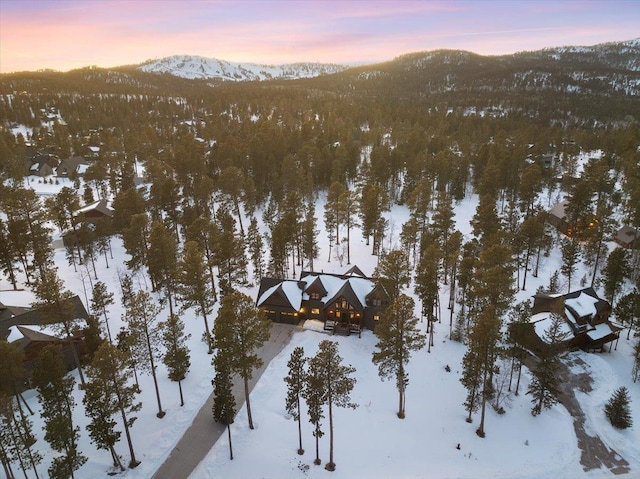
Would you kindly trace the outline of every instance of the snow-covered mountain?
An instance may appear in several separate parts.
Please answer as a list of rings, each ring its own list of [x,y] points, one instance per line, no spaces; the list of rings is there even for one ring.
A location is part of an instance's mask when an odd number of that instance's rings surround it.
[[[175,76],[190,79],[216,79],[228,81],[253,81],[260,80],[309,78],[339,72],[349,68],[343,65],[312,63],[298,63],[282,65],[263,65],[259,64],[230,62],[213,58],[185,55],[178,55],[147,61],[139,66],[140,70],[147,72],[160,73],[168,73]]]

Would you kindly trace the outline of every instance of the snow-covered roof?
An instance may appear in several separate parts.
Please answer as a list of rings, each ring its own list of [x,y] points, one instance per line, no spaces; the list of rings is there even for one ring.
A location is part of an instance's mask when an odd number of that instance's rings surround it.
[[[287,300],[296,311],[300,310],[303,293],[299,286],[297,281],[289,280],[285,280],[273,286],[265,291],[260,297],[257,302],[257,306],[261,306],[266,300],[279,290],[280,290]]]
[[[589,338],[593,340],[597,340],[605,337],[614,332],[610,326],[606,323],[601,323],[597,325],[591,330],[586,333]]]
[[[565,298],[565,305],[572,309],[570,309],[566,309],[567,317],[571,318],[573,315],[572,310],[580,317],[585,317],[597,313],[596,304],[599,300],[599,299],[585,293],[586,292],[581,292],[576,298]]]
[[[20,331],[17,326],[11,326],[9,329],[9,335],[7,338],[7,342],[10,343],[17,341],[23,338],[24,336]]]
[[[549,343],[546,332],[553,322],[552,313],[548,312],[541,312],[533,316],[539,318],[534,322],[534,326],[536,334],[539,338],[548,343]],[[568,323],[563,319],[560,323],[558,334],[567,338],[571,338],[574,336],[574,332]]]
[[[359,302],[363,308],[366,304],[366,296],[373,290],[375,286],[374,282],[366,278],[358,277],[350,277],[346,279],[337,276],[324,274],[310,274],[301,279],[306,283],[305,290],[304,299],[309,299],[308,293],[306,293],[306,289],[319,277],[327,293],[321,300],[325,303],[333,298],[346,286],[350,286]]]

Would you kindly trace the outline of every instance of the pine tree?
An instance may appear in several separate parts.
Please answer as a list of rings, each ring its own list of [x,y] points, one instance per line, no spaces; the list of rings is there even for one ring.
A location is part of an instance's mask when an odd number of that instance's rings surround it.
[[[233,358],[228,355],[224,350],[218,350],[215,355],[212,362],[216,373],[213,381],[214,393],[213,416],[216,421],[226,426],[228,434],[230,457],[233,461],[233,454],[230,425],[233,424],[236,412],[235,407],[236,404],[232,389],[233,384],[232,377],[232,364]]]
[[[43,318],[44,322],[63,333],[71,348],[76,366],[78,370],[81,383],[84,384],[84,377],[76,345],[73,336],[74,330],[81,327],[82,321],[78,317],[73,299],[73,294],[69,291],[64,289],[62,281],[58,277],[56,270],[52,269],[48,269],[40,280],[36,282],[35,293],[38,300],[32,304],[33,309],[38,309]]]
[[[378,365],[379,375],[382,379],[394,378],[399,395],[398,410],[397,416],[401,419],[405,419],[405,391],[409,382],[408,375],[405,368],[409,361],[412,351],[417,351],[425,346],[426,338],[418,329],[418,319],[414,313],[415,301],[402,293],[382,315],[374,331],[378,339],[372,358],[373,363]]]
[[[604,409],[605,414],[613,426],[619,429],[626,429],[632,426],[633,423],[629,404],[631,400],[629,396],[627,388],[623,386],[617,389],[605,406]]]
[[[634,359],[633,363],[632,372],[632,377],[634,384],[637,380],[640,375],[640,339],[638,339],[634,345],[633,354]]]
[[[163,361],[168,370],[168,376],[170,380],[178,383],[180,398],[180,405],[184,407],[184,401],[181,383],[185,378],[190,366],[190,352],[184,341],[189,339],[191,335],[184,335],[184,324],[180,318],[175,314],[170,316],[166,322],[160,323],[159,328],[162,333],[162,340],[165,347],[165,353],[163,356]]]
[[[260,282],[265,270],[264,255],[264,240],[262,235],[259,230],[256,218],[252,216],[247,233],[247,248],[253,269],[253,274],[254,280],[258,283]]]
[[[134,294],[128,304],[126,315],[124,319],[129,326],[130,332],[136,341],[134,349],[134,353],[138,359],[137,363],[151,373],[154,384],[158,409],[157,418],[163,418],[166,414],[162,407],[156,372],[156,359],[159,353],[159,346],[160,338],[158,327],[156,323],[157,318],[162,308],[154,303],[151,296],[145,291],[141,290]]]
[[[96,431],[94,435],[99,436],[103,444],[108,446],[117,432],[109,427],[116,427],[108,421],[108,417],[119,414],[128,444],[130,456],[129,467],[134,468],[141,464],[136,458],[130,431],[137,417],[132,415],[139,411],[143,405],[136,401],[136,395],[140,393],[138,386],[130,381],[132,373],[128,368],[128,360],[127,355],[115,346],[105,341],[95,354],[90,367],[90,376],[92,383],[90,396],[99,394],[93,390],[103,392],[98,404],[89,406],[89,411],[103,407],[102,411],[95,410],[95,414],[104,414],[96,422]]]
[[[604,275],[604,284],[605,292],[612,306],[614,305],[617,294],[624,282],[626,278],[630,276],[631,272],[627,250],[619,247],[613,250],[609,255],[607,259],[606,265],[603,271]]]
[[[66,376],[61,347],[57,345],[48,345],[41,351],[36,367],[33,373],[33,382],[39,394],[38,399],[42,406],[41,415],[44,421],[45,439],[54,451],[62,454],[54,458],[48,472],[52,479],[74,478],[74,472],[82,466],[88,459],[78,450],[79,426],[74,426],[72,413],[75,405],[72,393],[75,382],[73,376]]]
[[[208,280],[205,268],[204,256],[197,242],[193,241],[188,241],[185,245],[182,258],[179,263],[178,288],[178,293],[182,303],[181,310],[183,312],[189,308],[195,307],[196,313],[202,316],[203,318],[208,347],[208,354],[212,353],[211,333],[208,324],[208,316],[212,313],[216,298],[211,286]]]
[[[228,292],[240,285],[245,285],[247,276],[247,262],[245,254],[245,242],[243,237],[239,235],[236,229],[236,221],[225,207],[220,207],[216,213],[217,227],[214,231],[213,236],[213,247],[215,264],[218,268],[220,289],[224,292]]]
[[[107,313],[107,308],[115,303],[114,300],[114,294],[108,291],[106,285],[100,281],[99,281],[94,284],[91,302],[91,310],[96,318],[102,315],[105,321],[105,325],[108,337],[110,343],[112,343],[112,338],[109,326],[109,319]]]
[[[148,271],[154,291],[163,291],[168,301],[170,315],[173,311],[174,296],[176,287],[177,265],[177,243],[175,235],[160,221],[154,221],[152,225],[149,237],[149,249],[146,261]]]
[[[293,351],[287,364],[289,370],[288,374],[284,379],[287,385],[286,410],[294,419],[298,424],[299,442],[298,455],[304,454],[304,450],[302,446],[301,417],[300,398],[304,389],[306,378],[304,348],[297,346]]]
[[[351,401],[350,394],[357,380],[350,376],[356,370],[351,366],[342,365],[342,357],[338,354],[337,343],[329,340],[320,341],[318,352],[309,362],[310,376],[319,378],[321,382],[322,398],[328,409],[330,447],[329,452],[329,461],[324,468],[330,471],[334,471],[336,466],[333,460],[334,451],[333,406],[356,409],[357,405]]]
[[[541,357],[536,365],[532,370],[533,375],[526,394],[533,396],[531,400],[534,405],[531,412],[533,416],[539,415],[543,409],[548,409],[558,402],[559,388],[560,378],[559,380],[558,373],[560,365],[558,357],[560,343],[566,338],[567,334],[563,328],[564,319],[558,313],[551,313],[551,323],[548,329],[545,330],[544,339],[549,346],[549,351],[545,355]]]
[[[213,330],[214,340],[214,347],[229,357],[231,371],[241,377],[244,383],[245,403],[246,403],[249,426],[253,430],[253,424],[249,394],[249,381],[253,375],[253,371],[261,367],[264,361],[255,353],[269,338],[271,324],[262,311],[255,307],[253,300],[245,294],[237,291],[227,293],[223,297]]]
[[[575,273],[580,256],[580,247],[577,241],[571,238],[564,238],[561,240],[562,262],[560,272],[568,278],[568,291],[571,292],[571,281],[574,273]]]
[[[308,270],[314,272],[314,260],[318,258],[319,250],[317,243],[317,238],[319,231],[316,226],[315,209],[314,203],[310,202],[306,205],[305,214],[301,227],[301,237],[303,258],[307,258]]]
[[[381,256],[378,265],[375,270],[373,276],[384,285],[392,300],[399,296],[403,288],[408,286],[411,280],[409,260],[407,255],[404,251],[398,250],[392,250]]]
[[[90,365],[87,371],[88,380],[82,388],[84,392],[83,402],[86,416],[90,419],[87,429],[89,436],[98,449],[104,449],[110,452],[114,466],[123,471],[124,467],[115,449],[115,445],[120,440],[121,432],[116,429],[116,421],[113,416],[118,410],[117,398],[112,389],[112,379],[108,371],[104,371],[100,368]]]
[[[0,460],[5,468],[7,477],[11,477],[8,471],[10,468],[10,463],[17,460],[26,478],[26,471],[29,467],[34,471],[36,478],[40,478],[36,466],[42,462],[42,455],[37,451],[32,449],[37,441],[33,433],[32,423],[27,416],[15,408],[12,398],[0,392]],[[16,396],[16,401],[20,400]]]
[[[314,465],[320,465],[321,461],[319,455],[319,440],[324,434],[321,422],[324,417],[323,412],[324,399],[323,372],[320,368],[310,369],[306,375],[304,387],[302,391],[302,395],[307,405],[309,418],[309,422],[314,426],[313,435],[315,439],[315,448],[316,456],[314,460]]]

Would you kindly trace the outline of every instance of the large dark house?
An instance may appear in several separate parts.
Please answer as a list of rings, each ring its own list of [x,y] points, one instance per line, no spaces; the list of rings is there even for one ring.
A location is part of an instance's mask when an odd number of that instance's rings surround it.
[[[359,268],[353,267],[343,274],[302,272],[300,280],[285,280],[270,278],[262,278],[256,304],[265,311],[268,318],[276,322],[295,324],[305,320],[315,320],[323,322],[326,329],[337,332],[360,333],[362,328],[373,330],[379,318],[380,312],[386,308],[389,302],[389,297],[384,288],[373,280],[365,276]]]
[[[599,351],[604,350],[605,346],[618,339],[621,328],[610,321],[611,305],[605,300],[599,297],[591,287],[565,294],[542,293],[534,295],[534,303],[529,323],[511,325],[511,332],[514,338],[521,346],[537,355],[544,355],[549,353],[550,347],[545,334],[551,324],[553,314],[559,315],[562,319],[561,332],[564,336],[558,350],[570,350],[581,349],[587,351]]]
[[[54,328],[45,324],[42,316],[37,309],[11,306],[0,303],[0,341],[6,341],[13,344],[24,352],[24,364],[28,379],[40,352],[44,347],[50,344],[59,344],[63,349],[63,358],[68,370],[75,369],[75,363],[68,341],[54,332]],[[69,299],[73,304],[78,318],[87,319],[88,314],[82,302],[77,295]],[[73,339],[82,351],[84,331],[74,331]]]

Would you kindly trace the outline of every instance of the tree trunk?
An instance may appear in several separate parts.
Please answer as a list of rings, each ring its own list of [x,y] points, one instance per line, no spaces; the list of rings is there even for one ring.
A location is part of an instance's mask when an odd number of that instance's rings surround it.
[[[484,438],[485,436],[484,427],[486,407],[486,391],[487,373],[486,364],[484,365],[483,380],[482,400],[481,411],[481,417],[480,424],[476,432],[479,437]]]
[[[184,406],[184,402],[183,393],[181,385],[181,381],[179,379],[178,383],[180,398],[180,406],[182,407]]]
[[[118,467],[121,471],[124,471],[125,469],[118,455],[113,446],[109,446],[110,451],[112,455],[114,462],[114,467]]]
[[[321,461],[319,457],[319,429],[316,424],[316,428],[314,436],[315,436],[315,441],[316,457],[314,461],[315,466],[316,465],[320,465]]]
[[[77,349],[70,332],[65,324],[65,328],[67,335],[67,339],[70,345],[72,351],[73,357],[77,367],[81,384],[84,386],[85,385],[85,381],[80,361]]]
[[[233,460],[233,455],[232,444],[230,428],[230,424],[228,424],[227,427],[229,444],[230,458],[230,460]]]
[[[298,421],[299,443],[298,455],[302,455],[304,454],[304,450],[302,444],[301,420],[300,407],[300,397],[298,393],[297,397],[297,401]]]
[[[145,331],[146,341],[148,350],[149,358],[151,369],[152,377],[154,384],[155,392],[157,401],[158,409],[158,413],[155,415],[159,418],[163,418],[166,414],[162,409],[161,401],[157,379],[155,364],[153,356],[153,352],[149,335],[147,330]]]
[[[205,327],[205,333],[207,338],[208,348],[208,354],[212,354],[213,350],[212,344],[211,335],[206,314],[203,307],[202,311]]]
[[[249,428],[253,430],[254,428],[252,417],[250,401],[249,390],[249,386],[248,379],[245,374],[245,377],[243,378],[244,386],[245,399],[246,405],[248,418]]]
[[[333,425],[332,402],[331,395],[330,393],[327,402],[328,403],[329,427],[330,452],[329,461],[324,468],[329,471],[335,471],[335,464],[333,461],[333,450],[334,446],[333,435]]]
[[[515,395],[518,396],[519,394],[519,388],[521,376],[522,366],[522,362],[519,362],[518,371],[517,381],[516,384]]]
[[[114,374],[112,378],[114,386],[114,390],[116,395],[119,409],[121,413],[121,416],[130,454],[129,468],[135,468],[141,463],[136,459],[131,436],[130,434],[129,427],[120,392],[119,388],[117,386],[117,381]]]

